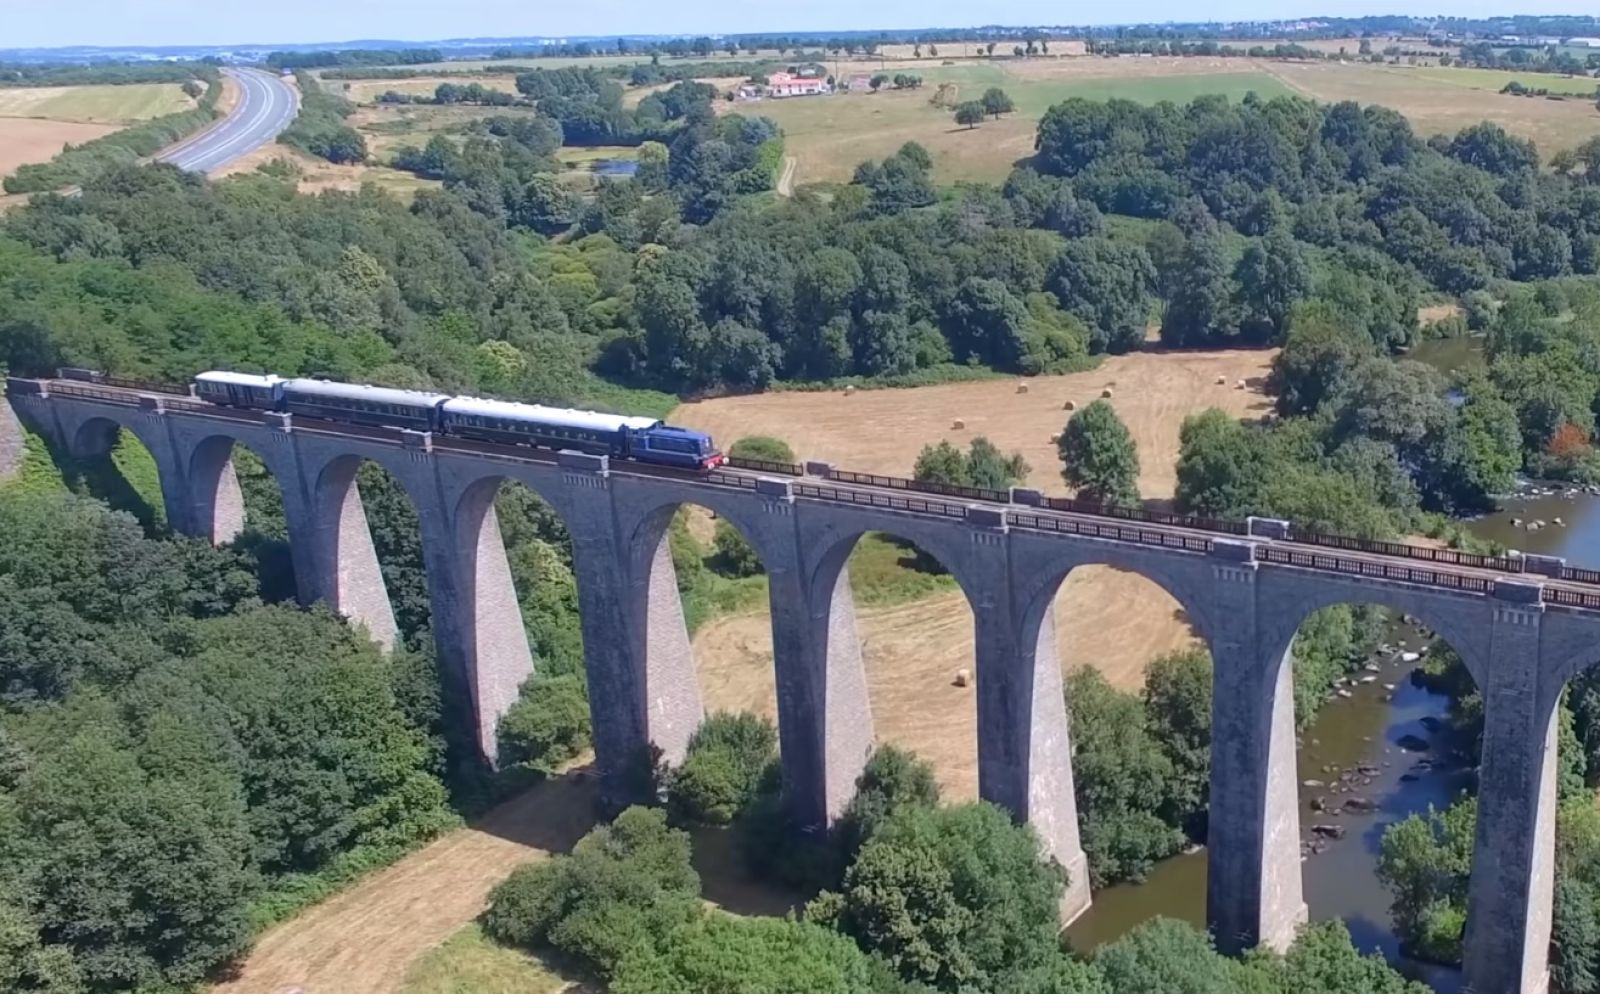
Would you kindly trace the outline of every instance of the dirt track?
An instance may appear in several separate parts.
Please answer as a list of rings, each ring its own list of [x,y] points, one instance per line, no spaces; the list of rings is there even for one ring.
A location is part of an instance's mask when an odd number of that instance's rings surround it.
[[[415,958],[481,913],[489,890],[520,864],[568,849],[593,825],[593,783],[573,775],[541,785],[499,808],[474,827],[455,831],[380,873],[265,933],[239,969],[236,977],[212,987],[212,994],[281,994],[297,988],[307,994],[394,994]]]

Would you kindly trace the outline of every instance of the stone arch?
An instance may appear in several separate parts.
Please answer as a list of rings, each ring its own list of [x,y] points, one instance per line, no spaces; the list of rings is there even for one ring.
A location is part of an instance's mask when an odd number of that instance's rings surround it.
[[[147,528],[158,524],[154,511],[159,510],[165,517],[167,527],[182,533],[192,533],[180,467],[170,445],[150,422],[157,415],[143,414],[137,409],[108,408],[74,418],[64,416],[61,434],[67,456],[75,460],[88,461],[107,459],[124,430],[149,453],[155,465],[159,493],[153,500],[135,490],[134,481],[124,478],[119,471],[101,480],[110,490],[102,494],[113,507],[134,513]]]
[[[215,432],[206,435],[193,444],[188,456],[185,475],[190,518],[198,533],[220,545],[240,535],[249,526],[248,511],[234,464],[234,448],[242,446],[264,465],[276,488],[280,501],[292,486],[285,467],[280,465],[271,450],[258,445],[242,434]]]
[[[1017,594],[1021,626],[1020,637],[1031,645],[1039,639],[1052,610],[1058,603],[1062,589],[1073,573],[1084,567],[1112,569],[1138,578],[1137,586],[1156,589],[1176,606],[1182,617],[1202,642],[1210,644],[1208,606],[1196,584],[1195,569],[1199,566],[1152,557],[1127,556],[1114,549],[1098,550],[1073,549],[1038,567],[1030,569],[1018,577]]]
[[[670,535],[675,517],[686,508],[702,508],[733,527],[752,549],[765,571],[784,560],[782,548],[763,524],[759,500],[722,494],[709,487],[647,491],[632,497],[622,531],[630,583],[645,594],[630,601],[635,614],[627,631],[635,641],[636,659],[643,665],[646,688],[646,723],[652,740],[668,763],[680,762],[706,710],[704,699],[714,683],[704,679],[692,644]],[[771,669],[763,681],[715,681],[732,696],[715,695],[711,709],[753,710],[775,720],[778,716],[777,663],[770,619],[756,636],[756,654],[773,658]]]
[[[978,651],[981,603],[994,596],[980,574],[960,554],[970,529],[955,520],[928,529],[920,522],[896,517],[873,522],[878,526],[839,529],[819,546],[803,578],[808,601],[822,615],[825,628],[840,628],[853,644],[846,646],[832,638],[829,652],[853,652],[862,683],[858,692],[877,744],[889,743],[910,750],[931,763],[946,797],[953,801],[976,800],[983,792],[979,688],[985,684],[984,664]],[[955,590],[870,611],[862,632],[851,576],[851,561],[870,534],[912,546],[898,553],[901,567],[912,568],[919,553],[936,562],[954,581]]]
[[[1326,715],[1296,734],[1272,737],[1267,768],[1283,779],[1273,781],[1293,810],[1294,835],[1279,841],[1277,872],[1294,875],[1308,920],[1344,919],[1359,944],[1372,945],[1393,933],[1387,893],[1350,887],[1351,880],[1376,874],[1375,842],[1389,825],[1451,804],[1471,778],[1469,766],[1441,759],[1449,734],[1433,723],[1444,706],[1431,690],[1411,682],[1413,666],[1393,656],[1368,657],[1378,669],[1341,675],[1335,685],[1342,700],[1327,701],[1323,708],[1355,708]],[[1387,610],[1402,627],[1379,639],[1397,638],[1394,650],[1427,653],[1435,640],[1459,656],[1474,689],[1487,693],[1488,640],[1483,636],[1483,616],[1497,602],[1468,595],[1438,595],[1416,590],[1316,576],[1286,588],[1264,572],[1257,618],[1257,651],[1278,694],[1277,704],[1293,715],[1294,678],[1304,663],[1306,647],[1296,642],[1315,613],[1334,607],[1369,607]],[[1269,919],[1262,924],[1264,938],[1276,933]]]
[[[1268,658],[1278,659],[1288,651],[1296,634],[1309,616],[1322,608],[1344,604],[1372,604],[1415,619],[1449,643],[1461,657],[1474,681],[1481,687],[1487,684],[1489,658],[1488,629],[1483,623],[1483,612],[1493,599],[1466,594],[1441,593],[1386,584],[1364,583],[1352,578],[1288,571],[1262,570],[1262,599],[1258,608],[1258,645]]]

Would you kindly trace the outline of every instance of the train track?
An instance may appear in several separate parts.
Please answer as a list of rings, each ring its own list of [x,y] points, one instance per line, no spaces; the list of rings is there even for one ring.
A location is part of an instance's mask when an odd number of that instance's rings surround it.
[[[752,491],[764,476],[790,479],[796,499],[852,504],[949,519],[967,518],[969,506],[988,507],[1014,529],[1105,539],[1203,554],[1215,552],[1219,543],[1250,543],[1258,561],[1350,576],[1366,576],[1475,593],[1491,593],[1499,582],[1537,583],[1544,603],[1600,611],[1600,572],[1561,567],[1561,576],[1528,570],[1526,559],[1482,556],[1421,546],[1324,536],[1308,541],[1249,533],[1245,525],[1146,512],[1084,509],[1076,502],[1041,497],[1039,505],[1012,502],[1008,493],[924,484],[911,480],[828,469],[826,476],[807,476],[803,466],[767,462],[731,463],[708,473],[620,461],[609,470],[615,475],[672,479],[697,484]],[[56,379],[36,381],[50,394],[130,407],[160,405],[164,410],[235,423],[269,424],[269,417],[261,412],[220,407],[195,399],[179,386],[109,378],[95,383]],[[434,437],[432,450],[520,463],[551,465],[559,462],[557,451],[450,437]],[[402,446],[407,436],[401,429],[375,428],[300,417],[293,423],[296,432]]]

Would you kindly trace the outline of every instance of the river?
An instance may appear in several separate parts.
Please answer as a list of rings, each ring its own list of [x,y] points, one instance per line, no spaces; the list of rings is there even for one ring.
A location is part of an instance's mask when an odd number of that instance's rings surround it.
[[[1420,650],[1423,636],[1411,626],[1395,626],[1386,637],[1393,651],[1373,657],[1377,670],[1356,675],[1376,679],[1344,688],[1349,694],[1330,701],[1300,738],[1298,753],[1303,850],[1320,840],[1323,851],[1303,856],[1302,867],[1304,891],[1312,921],[1344,918],[1359,949],[1380,952],[1405,974],[1428,982],[1441,994],[1457,994],[1461,988],[1459,971],[1404,958],[1389,923],[1389,895],[1376,878],[1377,851],[1385,827],[1412,814],[1448,804],[1468,783],[1470,772],[1449,761],[1443,733],[1435,731],[1448,708],[1448,699],[1417,687],[1409,677],[1417,663],[1404,661],[1398,653]],[[1600,497],[1543,488],[1527,496],[1505,499],[1500,510],[1468,523],[1471,533],[1525,552],[1565,556],[1571,564],[1600,570]],[[1204,925],[1206,857],[1202,849],[1161,862],[1144,883],[1112,886],[1095,894],[1093,907],[1067,930],[1072,946],[1084,950],[1114,939],[1144,920],[1163,914]],[[1475,338],[1424,342],[1412,356],[1449,372],[1482,363],[1479,343]],[[1362,770],[1356,786],[1340,795],[1330,786],[1304,786],[1305,782],[1336,782],[1344,772]],[[1372,813],[1318,811],[1312,805],[1336,810],[1352,796],[1376,802]],[[1407,751],[1399,743],[1409,735],[1429,744],[1426,751]],[[1331,835],[1343,829],[1340,839],[1321,838],[1318,826]]]

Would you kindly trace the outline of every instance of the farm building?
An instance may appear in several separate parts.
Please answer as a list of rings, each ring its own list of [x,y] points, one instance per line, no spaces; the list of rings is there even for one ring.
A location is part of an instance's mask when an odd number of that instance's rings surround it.
[[[822,78],[803,76],[780,71],[769,76],[767,83],[767,94],[772,97],[782,97],[820,95],[830,92],[829,84]]]

